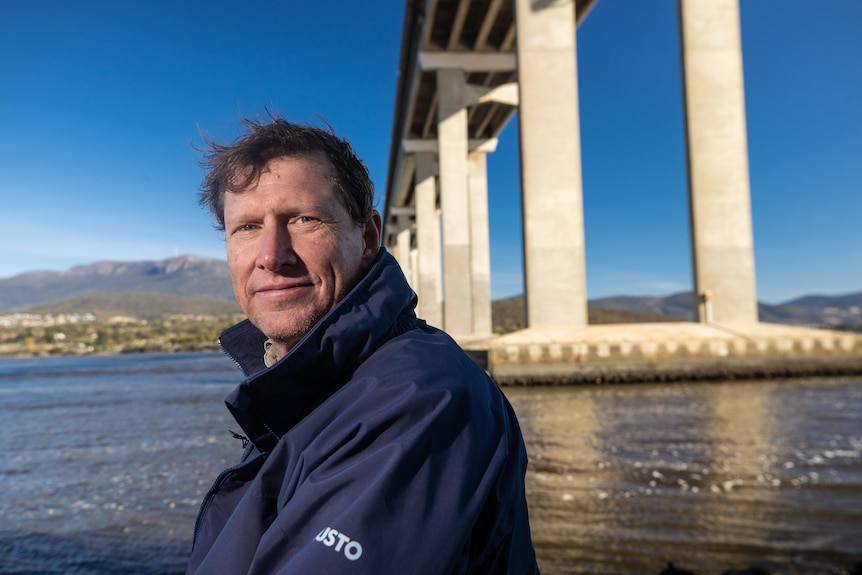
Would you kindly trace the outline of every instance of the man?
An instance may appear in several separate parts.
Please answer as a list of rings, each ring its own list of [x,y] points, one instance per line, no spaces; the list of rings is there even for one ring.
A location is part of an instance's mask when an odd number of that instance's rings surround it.
[[[366,169],[347,143],[326,131],[271,117],[267,122],[244,121],[248,133],[229,147],[213,143],[202,164],[208,171],[202,186],[201,203],[208,206],[224,231],[235,296],[249,319],[223,332],[219,342],[247,376],[225,401],[249,441],[239,464],[223,472],[203,501],[196,526],[188,573],[362,573],[366,574],[537,573],[524,493],[525,449],[515,415],[495,383],[444,333],[415,317],[415,297],[393,257],[380,245],[381,219],[373,206],[373,188]]]

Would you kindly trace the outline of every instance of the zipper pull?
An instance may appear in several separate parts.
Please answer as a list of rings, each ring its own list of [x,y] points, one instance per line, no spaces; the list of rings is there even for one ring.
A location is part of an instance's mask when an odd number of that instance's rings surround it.
[[[250,440],[248,438],[233,431],[229,429],[228,430],[230,434],[231,434],[233,438],[242,440],[242,447],[245,448]]]

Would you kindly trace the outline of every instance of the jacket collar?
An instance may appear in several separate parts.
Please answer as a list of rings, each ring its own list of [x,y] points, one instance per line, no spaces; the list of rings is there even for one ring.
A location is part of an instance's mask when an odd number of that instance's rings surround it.
[[[219,340],[223,349],[240,367],[248,377],[225,400],[229,410],[259,451],[270,452],[280,438],[312,409],[347,381],[360,363],[388,339],[415,326],[417,321],[413,309],[417,301],[396,260],[382,247],[376,262],[356,287],[332,310],[286,355],[269,369],[263,362],[265,336],[247,320],[224,331]]]

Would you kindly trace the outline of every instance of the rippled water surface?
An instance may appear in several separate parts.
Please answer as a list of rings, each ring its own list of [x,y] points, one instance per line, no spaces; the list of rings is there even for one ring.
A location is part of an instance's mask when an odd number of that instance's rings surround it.
[[[813,381],[505,389],[519,415],[531,459],[528,482],[532,527],[543,573],[659,573],[668,561],[702,575],[759,564],[776,573],[833,573],[832,567],[862,560],[862,379]],[[161,574],[183,572],[199,503],[217,473],[237,460],[242,446],[226,431],[235,426],[220,401],[240,379],[237,369],[221,354],[194,354],[0,360],[0,573]]]
[[[0,573],[166,574],[184,572],[198,505],[218,471],[235,462],[240,445],[226,431],[232,424],[220,401],[236,383],[238,370],[221,354],[157,356],[156,355],[0,360],[0,404],[2,411],[0,466]]]
[[[745,382],[741,383],[506,389],[519,416],[531,459],[528,484],[534,540],[544,573],[659,573],[668,561],[702,575],[758,565],[772,573],[834,573],[833,567],[850,566],[862,560],[862,384],[856,380]]]

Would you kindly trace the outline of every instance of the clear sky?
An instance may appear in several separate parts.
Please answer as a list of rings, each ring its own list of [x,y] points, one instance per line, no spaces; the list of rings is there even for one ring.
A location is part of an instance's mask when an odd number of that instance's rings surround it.
[[[265,105],[294,121],[317,123],[324,117],[364,157],[381,196],[385,188],[404,5],[399,0],[316,2],[251,0],[242,4],[223,0],[133,3],[109,1],[59,2],[5,2],[0,30],[0,278],[38,269],[57,270],[101,260],[151,260],[186,254],[223,258],[224,243],[197,202],[199,131],[224,142],[238,135],[239,115],[258,116]],[[740,0],[758,299],[775,304],[806,294],[838,294],[862,291],[862,4],[856,0]],[[675,0],[600,0],[578,32],[588,296],[661,295],[692,289],[677,13]],[[495,299],[522,292],[516,120],[502,132],[498,150],[489,157],[492,294]]]

